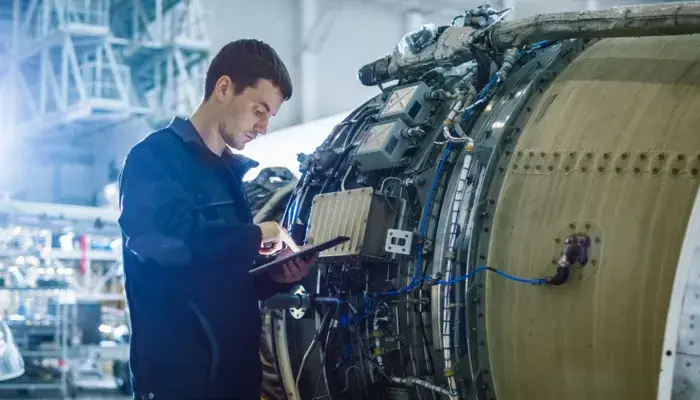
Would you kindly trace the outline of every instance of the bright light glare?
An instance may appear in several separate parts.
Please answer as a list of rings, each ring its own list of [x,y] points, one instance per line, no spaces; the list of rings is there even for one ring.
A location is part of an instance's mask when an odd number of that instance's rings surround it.
[[[306,123],[271,132],[263,136],[259,136],[256,140],[248,144],[242,152],[242,154],[260,163],[259,167],[253,169],[244,177],[245,181],[255,179],[261,169],[271,167],[283,167],[289,169],[295,176],[299,177],[299,164],[297,160],[297,153],[311,154],[320,145],[331,132],[335,126],[348,116],[351,112],[344,112],[335,115]]]

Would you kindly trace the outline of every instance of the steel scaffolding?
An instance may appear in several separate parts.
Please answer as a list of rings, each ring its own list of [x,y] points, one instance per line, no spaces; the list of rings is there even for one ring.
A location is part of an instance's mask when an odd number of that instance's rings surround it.
[[[205,13],[199,0],[0,0],[0,34],[5,36],[0,41],[0,74],[4,71],[3,100],[12,102],[17,129],[26,138],[52,131],[69,131],[74,134],[83,130],[97,131],[106,124],[112,125],[139,116],[146,116],[153,122],[159,122],[168,116],[188,114],[200,100],[203,87],[203,75],[209,56],[209,40],[205,26]]]

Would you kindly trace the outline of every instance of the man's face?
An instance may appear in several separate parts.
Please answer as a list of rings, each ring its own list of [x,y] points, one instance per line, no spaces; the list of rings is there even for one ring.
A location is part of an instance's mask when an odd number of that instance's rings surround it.
[[[256,85],[246,88],[243,92],[236,94],[230,80],[226,77],[222,77],[217,84],[216,95],[222,105],[222,118],[218,127],[219,133],[226,144],[234,149],[241,150],[245,147],[245,144],[253,140],[260,134],[266,134],[268,127],[269,119],[277,113],[284,100],[280,90],[271,81],[259,79]]]

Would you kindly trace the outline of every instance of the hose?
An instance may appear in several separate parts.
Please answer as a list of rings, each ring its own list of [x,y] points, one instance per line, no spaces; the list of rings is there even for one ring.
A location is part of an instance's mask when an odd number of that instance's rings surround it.
[[[440,394],[451,397],[456,397],[459,395],[456,391],[448,390],[438,386],[426,381],[413,377],[402,378],[396,377],[391,377],[391,380],[394,382],[407,385],[414,385],[421,386],[425,388]]]
[[[331,314],[331,311],[326,312],[314,337],[312,341],[306,351],[302,359],[295,381],[295,387],[298,394],[301,395],[299,388],[299,384],[301,377],[303,371],[306,363],[310,355],[313,351],[317,344],[320,338],[322,332]]]
[[[503,23],[495,27],[489,35],[492,49],[502,50],[544,40],[556,41],[560,40],[578,38],[630,37],[678,35],[700,33],[700,2],[680,2],[678,3],[648,4],[617,7],[600,10],[541,14]]]
[[[683,35],[687,34],[700,33],[700,3],[695,2],[670,3],[626,6],[590,11],[541,14],[517,20],[497,23],[485,35],[483,30],[477,30],[472,36],[462,27],[449,27],[440,35],[436,46],[429,46],[418,55],[406,58],[395,55],[388,55],[364,66],[358,71],[358,78],[363,85],[372,86],[423,71],[439,67],[453,67],[465,62],[465,55],[469,54],[474,46],[481,41],[496,52],[537,42],[543,40],[556,41],[565,39]]]

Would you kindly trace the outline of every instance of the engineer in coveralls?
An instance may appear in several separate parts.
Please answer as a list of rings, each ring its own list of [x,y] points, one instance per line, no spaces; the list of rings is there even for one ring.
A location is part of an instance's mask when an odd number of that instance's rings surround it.
[[[247,272],[262,258],[261,253],[280,251],[289,236],[274,222],[254,224],[241,179],[257,163],[232,152],[229,147],[239,150],[267,130],[269,120],[292,95],[291,81],[286,67],[270,46],[258,40],[246,39],[228,43],[214,58],[206,75],[204,99],[190,119],[174,118],[168,127],[151,134],[132,148],[126,158],[120,178],[120,223],[123,233],[126,291],[132,326],[130,359],[135,399],[260,399],[261,365],[259,354],[261,323],[258,301],[279,292],[291,289],[292,284],[306,276],[314,260],[288,262],[283,268],[261,277],[250,277]],[[278,256],[288,256],[293,252],[288,246]]]

